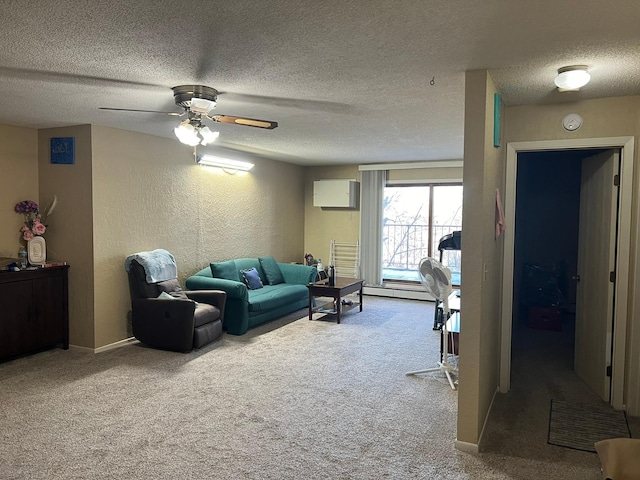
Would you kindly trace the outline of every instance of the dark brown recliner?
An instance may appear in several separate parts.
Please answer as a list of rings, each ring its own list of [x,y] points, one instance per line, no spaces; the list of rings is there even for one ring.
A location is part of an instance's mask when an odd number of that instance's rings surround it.
[[[199,348],[219,338],[222,333],[222,322],[226,300],[226,292],[218,290],[183,291],[177,278],[148,284],[144,267],[135,260],[131,260],[128,274],[132,306],[132,321],[133,335],[140,341],[154,348],[184,352],[188,352],[195,348]],[[164,293],[171,295],[172,299],[157,298]]]

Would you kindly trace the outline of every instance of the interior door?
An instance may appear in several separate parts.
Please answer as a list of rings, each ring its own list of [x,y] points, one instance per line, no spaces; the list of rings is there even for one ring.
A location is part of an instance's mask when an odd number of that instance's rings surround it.
[[[619,165],[619,151],[608,151],[584,159],[582,163],[578,251],[578,279],[577,288],[574,369],[577,375],[581,378],[605,401],[610,402],[611,378],[607,374],[607,367],[611,365],[615,283],[611,282],[610,273],[615,271],[616,229],[618,202],[618,188],[614,186],[614,175],[618,175]]]

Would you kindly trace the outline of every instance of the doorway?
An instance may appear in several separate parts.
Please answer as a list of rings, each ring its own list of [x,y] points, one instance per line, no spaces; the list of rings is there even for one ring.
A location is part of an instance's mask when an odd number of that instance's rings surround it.
[[[627,308],[630,261],[633,155],[634,137],[612,137],[602,138],[529,142],[516,142],[507,144],[506,180],[504,197],[504,208],[507,227],[504,238],[503,273],[501,320],[502,325],[500,371],[500,392],[505,393],[511,389],[511,356],[514,303],[513,298],[515,255],[516,197],[516,182],[519,165],[518,156],[525,152],[533,152],[561,150],[620,148],[620,169],[619,226],[616,240],[618,255],[616,262],[617,291],[615,299],[611,383],[611,405],[617,409],[623,409],[623,402],[626,352]]]
[[[603,401],[610,402],[610,379],[605,372],[611,361],[611,328],[613,320],[612,301],[606,302],[607,297],[613,298],[613,288],[609,289],[608,272],[613,269],[613,256],[590,258],[578,252],[610,250],[615,254],[615,233],[617,226],[609,217],[617,218],[617,188],[613,200],[614,212],[609,211],[607,219],[598,218],[598,206],[605,197],[611,197],[613,187],[604,188],[599,184],[594,188],[594,181],[613,184],[614,168],[619,162],[617,151],[596,149],[527,152],[518,154],[518,172],[516,182],[516,209],[514,258],[512,352],[536,349],[546,352],[545,359],[550,363],[554,358],[559,368],[576,373]],[[579,315],[576,329],[576,311]]]

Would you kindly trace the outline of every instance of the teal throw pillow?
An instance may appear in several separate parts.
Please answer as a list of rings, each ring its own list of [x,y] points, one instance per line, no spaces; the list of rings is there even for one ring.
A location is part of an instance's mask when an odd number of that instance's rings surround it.
[[[234,260],[229,260],[222,262],[215,262],[210,264],[211,271],[214,278],[220,278],[229,280],[240,281]]]
[[[256,290],[264,287],[263,285],[258,272],[255,267],[247,270],[242,270],[241,272],[244,278],[245,283],[250,290]]]
[[[284,283],[284,279],[281,270],[273,256],[268,257],[259,257],[259,261],[267,280],[270,285],[274,285]]]

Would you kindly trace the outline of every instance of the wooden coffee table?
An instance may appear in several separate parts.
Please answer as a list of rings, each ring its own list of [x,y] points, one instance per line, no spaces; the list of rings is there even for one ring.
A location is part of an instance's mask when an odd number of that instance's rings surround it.
[[[336,277],[335,286],[328,286],[328,280],[323,280],[319,282],[307,285],[309,292],[309,320],[312,320],[313,311],[317,311],[336,315],[336,320],[339,325],[342,313],[345,313],[359,305],[359,311],[362,312],[363,306],[363,301],[362,288],[365,280],[340,277]],[[359,292],[359,300],[343,307],[342,302],[342,297],[355,292]],[[329,303],[313,308],[313,299],[316,296],[334,298],[334,302]]]

